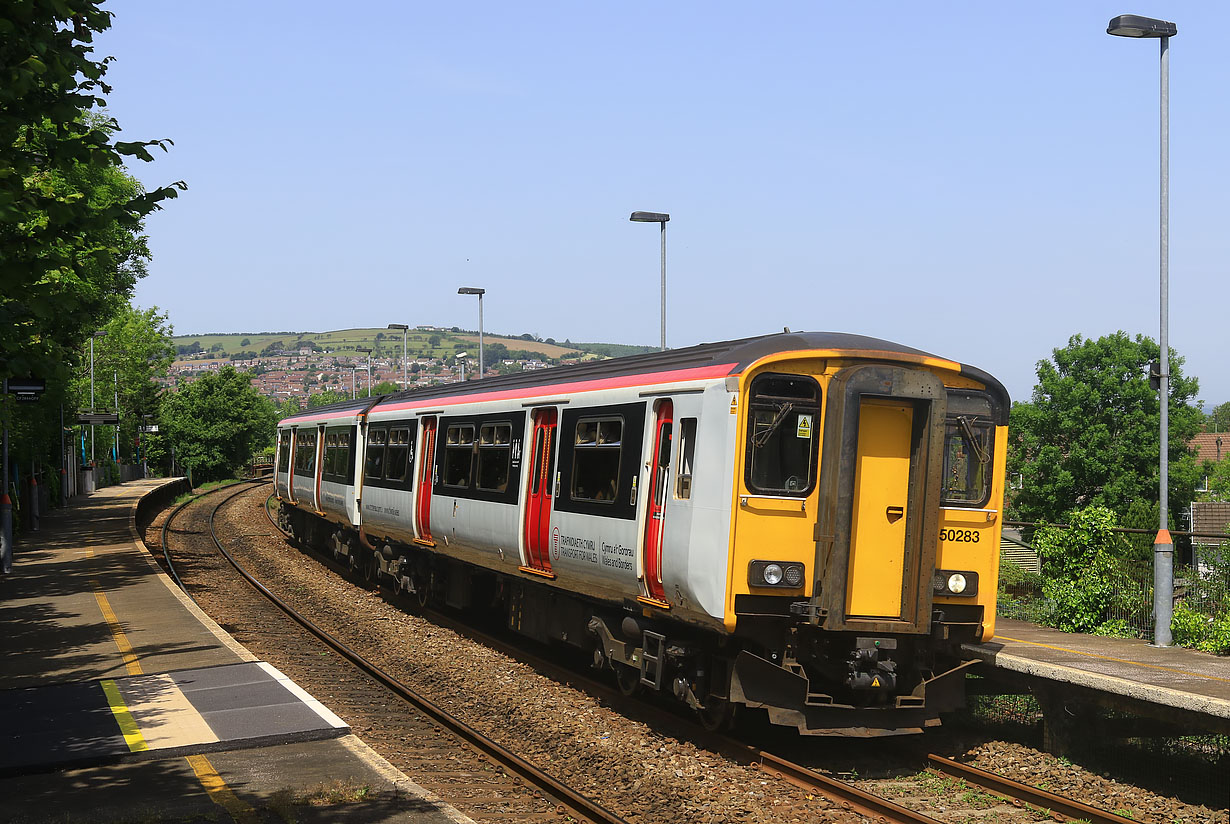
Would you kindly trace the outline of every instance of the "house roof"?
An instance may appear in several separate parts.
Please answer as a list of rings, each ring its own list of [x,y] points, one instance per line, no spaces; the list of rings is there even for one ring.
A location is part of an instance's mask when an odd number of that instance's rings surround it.
[[[1223,460],[1230,456],[1230,433],[1210,433],[1206,432],[1195,434],[1189,445],[1194,451],[1198,462]],[[1220,438],[1222,442],[1219,447],[1217,442]]]

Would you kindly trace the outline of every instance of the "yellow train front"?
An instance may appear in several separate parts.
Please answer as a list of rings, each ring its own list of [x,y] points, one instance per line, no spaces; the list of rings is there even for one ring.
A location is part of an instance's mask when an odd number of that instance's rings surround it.
[[[408,391],[306,411],[280,422],[276,483],[284,522],[302,543],[324,547],[421,601],[501,611],[508,628],[535,640],[583,649],[627,691],[650,690],[674,696],[716,727],[740,708],[764,708],[771,721],[809,734],[883,735],[919,732],[964,701],[961,644],[993,636],[1009,400],[998,381],[976,369],[887,341],[850,334],[817,332],[772,335]]]
[[[774,723],[792,725],[807,734],[878,735],[918,732],[964,702],[964,662],[958,645],[993,636],[1009,400],[1001,384],[981,371],[883,342],[884,348],[784,352],[761,360],[740,376],[736,458],[727,625],[735,637],[752,640],[731,659],[731,673],[715,672],[714,683],[728,683],[725,699],[733,705],[764,706]]]

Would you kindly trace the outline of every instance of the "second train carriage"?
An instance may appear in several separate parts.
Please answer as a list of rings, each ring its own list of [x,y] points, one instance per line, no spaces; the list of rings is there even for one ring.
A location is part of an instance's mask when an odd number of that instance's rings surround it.
[[[718,724],[737,706],[764,707],[772,721],[809,734],[876,735],[918,732],[963,702],[962,642],[989,640],[993,636],[1009,401],[1002,384],[980,370],[882,340],[841,333],[787,333],[359,399],[295,415],[279,423],[275,483],[284,523],[302,541],[314,543],[420,597],[463,607],[480,602],[504,609],[510,628],[537,639],[592,649],[596,666],[613,668],[622,688],[667,690]]]

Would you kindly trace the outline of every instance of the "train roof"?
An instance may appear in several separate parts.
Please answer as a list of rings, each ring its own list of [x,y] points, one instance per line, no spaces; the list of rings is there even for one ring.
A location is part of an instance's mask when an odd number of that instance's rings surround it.
[[[756,361],[779,352],[819,350],[864,357],[906,357],[911,360],[927,359],[956,369],[1001,394],[1006,407],[1007,393],[998,381],[983,371],[883,339],[843,332],[785,332],[720,342],[706,343],[684,348],[587,362],[477,380],[415,388],[370,398],[358,398],[304,411],[288,417],[287,421],[325,416],[334,417],[349,410],[357,414],[376,405],[526,389],[543,386],[567,390],[570,385],[652,374],[663,374],[670,379],[689,379],[739,374]]]

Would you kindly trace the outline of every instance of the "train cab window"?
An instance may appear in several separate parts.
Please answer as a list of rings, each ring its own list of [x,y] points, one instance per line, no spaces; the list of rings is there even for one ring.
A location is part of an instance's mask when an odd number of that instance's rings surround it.
[[[948,392],[948,412],[945,429],[943,478],[942,483],[942,503],[951,506],[980,507],[989,500],[994,450],[994,427],[990,402],[986,396],[971,392]]]
[[[616,496],[622,444],[623,419],[619,418],[596,419],[590,418],[578,420],[574,436],[574,444],[571,499],[576,500],[613,503]]]
[[[446,486],[459,487],[469,487],[473,460],[474,442],[474,424],[450,425],[446,431],[442,484]]]
[[[373,428],[369,430],[365,466],[365,481],[379,480],[384,477],[386,453],[388,438],[388,430],[383,428]]]
[[[695,446],[697,418],[681,418],[680,423],[680,433],[679,458],[676,470],[675,492],[674,497],[681,500],[690,498],[694,474]]]
[[[477,488],[486,491],[505,492],[508,486],[511,452],[512,428],[510,423],[491,423],[480,426],[478,453]]]
[[[750,491],[774,495],[805,497],[815,485],[815,469],[817,462],[820,401],[820,388],[814,379],[805,376],[781,374],[762,374],[753,380],[750,388],[747,438],[746,483]]]
[[[385,479],[399,483],[406,480],[411,448],[409,428],[397,428],[389,431],[386,459]]]

